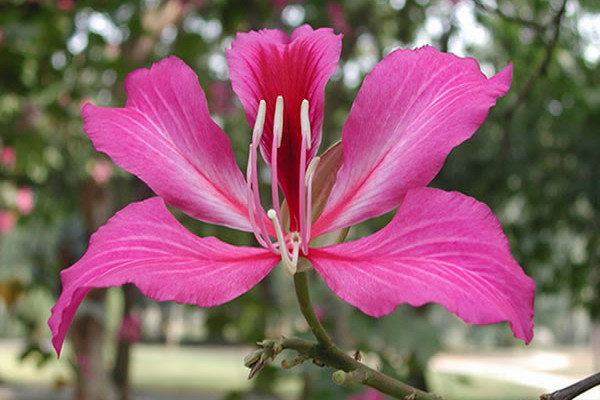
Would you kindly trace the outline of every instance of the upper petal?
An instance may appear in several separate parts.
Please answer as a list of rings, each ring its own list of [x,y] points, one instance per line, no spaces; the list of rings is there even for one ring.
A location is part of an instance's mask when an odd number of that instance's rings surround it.
[[[118,165],[139,177],[170,204],[198,219],[239,229],[251,230],[246,200],[247,194],[243,176],[235,162],[231,145],[225,134],[210,117],[205,96],[194,72],[183,62],[175,57],[170,57],[153,65],[151,69],[139,69],[130,74],[124,84],[128,99],[125,108],[102,108],[88,104],[83,108],[84,130],[89,135],[97,150],[107,153]]]
[[[169,300],[206,307],[222,304],[246,292],[255,285],[279,262],[280,258],[265,249],[233,246],[222,242],[213,237],[201,238],[194,235],[181,226],[166,208],[162,199],[155,197],[144,201],[131,204],[116,214],[91,237],[89,248],[85,254],[77,263],[61,272],[62,292],[48,322],[52,332],[54,348],[59,352],[74,314],[87,292],[93,288],[117,286],[133,282],[146,296],[162,301]]]
[[[314,228],[315,234],[340,228],[380,215],[399,206],[408,189],[427,185],[440,170],[449,152],[456,146],[471,136],[483,122],[498,97],[504,95],[510,86],[512,70],[510,65],[490,80],[484,76],[475,60],[442,53],[431,47],[425,47],[415,50],[398,50],[385,57],[367,76],[355,100],[342,133],[344,163],[337,176],[337,180],[322,216]]]
[[[332,29],[324,28],[313,30],[308,24],[295,29],[290,38],[283,31],[266,29],[237,34],[231,48],[226,53],[233,89],[242,102],[248,122],[254,125],[260,99],[265,100],[267,105],[267,115],[264,134],[261,142],[263,154],[269,155],[271,151],[272,128],[276,97],[280,95],[284,98],[284,128],[282,148],[288,143],[297,145],[300,141],[300,108],[302,100],[307,99],[310,104],[309,112],[312,131],[313,155],[321,140],[324,103],[324,89],[328,80],[335,70],[341,51],[341,35],[334,35]],[[266,157],[267,163],[271,159]]]
[[[310,160],[317,152],[321,140],[324,108],[324,88],[329,78],[335,70],[341,51],[341,35],[334,35],[331,29],[324,28],[315,30],[306,25],[296,29],[290,37],[278,30],[263,30],[237,34],[230,50],[226,53],[233,89],[241,100],[247,119],[252,126],[254,124],[260,100],[266,100],[266,117],[263,135],[261,141],[261,151],[266,162],[270,165],[273,134],[273,123],[276,100],[278,96],[283,96],[283,130],[281,143],[277,157],[277,166],[278,180],[289,207],[291,216],[298,216],[299,178],[300,173],[302,136],[300,118],[301,103],[305,99],[309,101],[309,117],[311,128],[311,149],[306,151],[306,159]]]
[[[329,287],[339,296],[365,313],[377,317],[390,313],[399,303],[408,303],[417,307],[429,302],[440,303],[468,323],[485,324],[508,320],[515,336],[529,343],[533,334],[533,302],[535,285],[511,256],[508,244],[499,223],[486,205],[459,193],[429,188],[409,190],[397,214],[387,226],[375,234],[359,240],[321,248],[313,248],[308,256],[314,267],[323,277]]]

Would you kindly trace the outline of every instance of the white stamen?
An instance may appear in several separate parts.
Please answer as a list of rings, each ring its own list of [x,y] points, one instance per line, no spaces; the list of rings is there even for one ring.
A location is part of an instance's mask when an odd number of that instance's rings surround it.
[[[306,196],[306,200],[305,229],[303,235],[301,239],[302,245],[302,249],[305,255],[307,255],[309,251],[308,244],[311,238],[312,216],[312,185],[315,172],[321,158],[317,156],[311,160],[307,169],[305,177]]]
[[[295,232],[291,234],[291,241],[293,250],[292,253],[292,264],[294,267],[294,271],[295,273],[297,267],[299,256],[299,250],[301,245],[301,241],[300,237],[297,232]]]
[[[283,118],[283,96],[277,96],[275,111],[274,113],[273,138],[271,145],[271,192],[272,206],[275,211],[278,218],[281,214],[279,201],[278,180],[278,148],[280,147],[282,138]]]
[[[287,270],[291,275],[295,274],[297,267],[297,259],[295,263],[290,259],[285,240],[282,228],[277,215],[276,211],[273,209],[268,209],[267,215],[272,221],[277,235],[279,246],[279,250],[281,255],[282,261]]]
[[[277,147],[279,148],[281,145],[283,125],[283,109],[284,105],[282,96],[277,96],[276,103],[274,118],[273,126],[273,130],[274,140],[277,140]]]
[[[256,147],[260,141],[263,131],[266,113],[266,104],[265,100],[260,100],[253,131],[252,142]]]
[[[312,181],[313,176],[320,161],[320,158],[321,157],[317,156],[312,159],[307,168],[306,174],[305,177],[305,185],[307,186],[310,184],[308,183]]]
[[[247,199],[249,215],[254,234],[257,240],[262,246],[266,247],[266,243],[263,238],[260,232],[256,223],[255,214],[256,211],[253,196],[251,180],[252,176],[252,157],[253,147],[250,143],[249,150],[249,158],[247,166],[246,174],[247,188]]]
[[[260,202],[257,167],[257,152],[261,136],[263,132],[266,112],[266,104],[264,100],[260,100],[253,130],[252,142],[249,147],[248,163],[246,172],[248,209],[250,220],[254,234],[258,243],[276,253],[277,250],[271,241],[262,217],[264,211]]]
[[[300,118],[301,126],[301,130],[303,138],[306,138],[306,145],[307,149],[311,149],[312,142],[311,137],[311,129],[309,115],[309,103],[307,99],[304,99],[301,104],[301,112]]]

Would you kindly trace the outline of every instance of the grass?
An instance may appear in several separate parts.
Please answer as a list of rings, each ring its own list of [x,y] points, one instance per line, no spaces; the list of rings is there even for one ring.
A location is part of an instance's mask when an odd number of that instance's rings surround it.
[[[131,384],[134,389],[146,392],[195,393],[220,394],[228,391],[246,389],[251,386],[247,378],[248,370],[243,364],[243,357],[250,352],[250,348],[232,347],[209,347],[205,346],[187,347],[171,347],[155,344],[138,344],[132,348],[131,361]],[[0,341],[0,384],[4,383],[50,388],[71,380],[71,369],[68,362],[69,352],[67,347],[59,360],[52,360],[41,368],[37,368],[35,360],[29,359],[22,362],[18,360],[18,355],[21,350],[21,344],[17,341]],[[299,381],[295,379],[282,379],[278,386],[278,393],[288,398],[292,397],[300,390]]]
[[[475,400],[529,400],[539,398],[541,392],[537,389],[520,385],[510,384],[496,380],[480,377],[474,377],[463,375],[452,374],[441,372],[429,373],[429,383],[433,392],[442,396],[446,399]]]
[[[156,344],[138,344],[132,348],[131,380],[134,390],[146,392],[180,394],[221,394],[233,390],[243,390],[249,387],[247,376],[248,371],[243,365],[242,359],[250,350],[249,348],[196,346],[192,347],[168,347]],[[466,356],[454,355],[457,359],[450,359],[450,369],[439,368],[429,371],[430,390],[448,399],[475,400],[521,400],[538,398],[542,391],[538,388],[508,382],[463,371],[457,368],[457,361],[474,358],[480,361],[487,356],[482,354]],[[35,360],[30,359],[20,362],[18,356],[21,346],[20,341],[0,341],[0,387],[3,382],[12,385],[32,386],[47,389],[71,380],[71,369],[68,362],[68,348],[60,360],[53,360],[41,369],[36,368]],[[300,383],[293,370],[278,384],[280,393],[285,398],[295,398],[300,390]],[[496,361],[493,365],[505,365],[510,369],[509,363],[515,362],[516,358],[503,352],[501,357],[495,356]],[[572,373],[571,365],[577,365],[584,361],[580,354],[567,369]],[[531,351],[520,355],[533,362]],[[577,353],[570,350],[570,357]]]

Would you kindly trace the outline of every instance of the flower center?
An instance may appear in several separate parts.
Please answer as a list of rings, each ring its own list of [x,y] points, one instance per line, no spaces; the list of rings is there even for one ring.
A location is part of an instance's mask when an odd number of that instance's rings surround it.
[[[301,102],[300,113],[301,134],[298,185],[298,218],[297,228],[290,232],[286,232],[283,225],[279,191],[280,181],[278,175],[278,152],[282,142],[284,122],[284,100],[282,96],[278,96],[276,100],[273,122],[272,137],[270,157],[271,181],[271,198],[272,206],[266,214],[272,226],[264,219],[264,209],[261,204],[258,180],[258,150],[264,129],[266,113],[266,100],[260,100],[249,151],[249,156],[247,169],[248,207],[254,234],[259,244],[275,253],[280,254],[287,271],[292,275],[296,272],[299,255],[307,255],[311,232],[312,216],[311,210],[312,182],[315,171],[319,161],[319,157],[313,157],[309,162],[306,157],[311,147],[311,128],[309,116],[309,102],[305,99]]]

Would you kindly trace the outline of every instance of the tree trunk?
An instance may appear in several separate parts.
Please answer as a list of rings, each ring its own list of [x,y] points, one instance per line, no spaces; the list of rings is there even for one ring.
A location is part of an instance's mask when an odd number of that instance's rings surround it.
[[[105,308],[104,301],[106,294],[106,289],[94,289],[89,292],[74,318],[70,331],[70,337],[73,349],[77,377],[75,391],[75,400],[112,400],[116,399],[113,386],[104,365]],[[84,187],[82,192],[83,196],[84,216],[88,236],[106,221],[112,212],[112,203],[106,187],[90,180]]]

